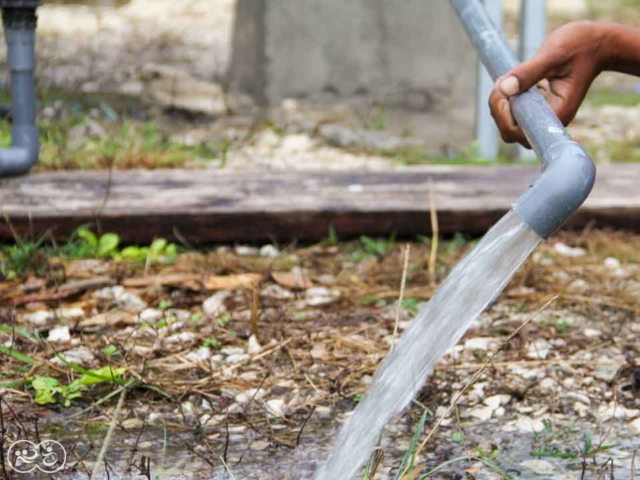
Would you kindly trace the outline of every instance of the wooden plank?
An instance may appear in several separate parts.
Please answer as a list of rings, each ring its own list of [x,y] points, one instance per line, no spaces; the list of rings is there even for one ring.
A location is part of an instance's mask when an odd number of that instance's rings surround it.
[[[441,232],[483,233],[507,211],[511,204],[539,174],[538,167],[514,166],[486,167],[435,166],[364,172],[318,172],[296,171],[238,172],[214,170],[168,170],[104,172],[48,172],[0,181],[0,208],[20,235],[33,235],[50,230],[56,238],[63,238],[80,225],[97,222],[103,231],[117,231],[127,242],[148,242],[155,237],[174,238],[176,231],[192,243],[208,242],[316,240],[327,236],[331,225],[341,237],[360,235],[404,235],[429,234],[429,181],[433,181]],[[595,220],[596,226],[640,230],[640,165],[626,164],[599,167],[597,185],[589,200],[570,222],[573,227],[581,227]],[[0,223],[0,239],[9,240],[13,237],[6,222]]]

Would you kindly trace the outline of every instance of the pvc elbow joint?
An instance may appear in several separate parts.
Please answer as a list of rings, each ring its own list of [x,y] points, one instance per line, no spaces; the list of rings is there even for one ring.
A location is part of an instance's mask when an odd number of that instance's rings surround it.
[[[24,126],[17,126],[12,129],[12,136],[13,140],[11,148],[0,149],[0,177],[5,177],[21,175],[27,173],[37,162],[39,154],[39,135],[36,127]]]
[[[592,190],[596,175],[596,169],[593,161],[587,152],[577,143],[567,139],[553,145],[543,154],[542,163],[542,175],[518,199],[513,206],[514,211],[541,237],[546,239],[558,230],[584,202]]]

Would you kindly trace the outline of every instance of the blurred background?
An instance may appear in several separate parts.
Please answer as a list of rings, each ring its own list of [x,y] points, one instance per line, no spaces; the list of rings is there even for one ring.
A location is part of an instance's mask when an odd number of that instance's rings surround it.
[[[37,70],[42,151],[37,169],[137,168],[318,169],[373,169],[409,165],[531,161],[531,157],[499,142],[485,111],[487,90],[478,83],[478,60],[446,0],[406,0],[400,10],[393,1],[299,0],[295,2],[258,0],[115,0],[57,1],[47,1],[38,9]],[[598,163],[640,160],[637,105],[640,101],[640,80],[615,74],[604,74],[597,81],[570,132],[592,152]],[[640,22],[640,1],[528,0],[533,9],[546,9],[542,25],[548,32],[571,20],[604,19],[633,24]],[[522,1],[485,0],[492,4],[515,51],[521,50]],[[0,123],[0,146],[10,145],[10,125]],[[482,140],[479,128],[489,129]],[[6,54],[0,53],[6,73]]]

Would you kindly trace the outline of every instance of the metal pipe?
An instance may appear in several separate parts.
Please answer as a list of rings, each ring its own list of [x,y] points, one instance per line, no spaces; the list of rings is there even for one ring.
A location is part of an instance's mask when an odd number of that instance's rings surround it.
[[[517,124],[522,128],[542,164],[542,174],[525,193],[518,198],[513,206],[516,213],[542,238],[547,238],[561,227],[586,199],[592,189],[595,179],[595,165],[586,151],[573,140],[541,94],[535,88],[509,99]],[[505,74],[518,64],[518,59],[492,23],[478,0],[451,0],[451,4],[457,12],[483,62],[494,79]]]
[[[39,155],[39,136],[35,121],[36,114],[35,103],[34,71],[35,63],[35,39],[36,19],[35,6],[23,7],[6,6],[11,2],[2,2],[3,9],[2,14],[6,40],[8,48],[8,62],[10,70],[10,77],[12,106],[11,110],[13,122],[12,127],[12,147],[0,150],[0,177],[13,176],[27,173],[36,163]],[[22,1],[22,5],[29,2]]]
[[[478,81],[476,101],[475,137],[478,144],[478,154],[481,158],[495,161],[499,153],[499,133],[491,114],[489,107],[486,100],[490,95],[494,85],[494,82],[481,61],[478,65]],[[501,29],[503,22],[503,0],[483,0],[486,12],[493,22],[497,29]]]

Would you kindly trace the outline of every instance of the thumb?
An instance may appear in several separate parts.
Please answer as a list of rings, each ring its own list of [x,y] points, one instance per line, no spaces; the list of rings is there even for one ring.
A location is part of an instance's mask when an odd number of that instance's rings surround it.
[[[557,59],[541,51],[537,55],[514,68],[498,81],[498,88],[504,95],[509,97],[523,92],[533,87],[540,81],[548,77],[549,73],[557,66]]]

